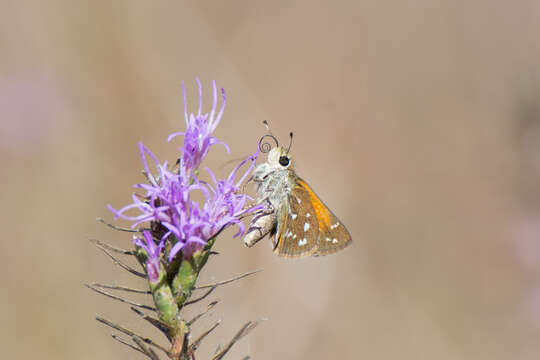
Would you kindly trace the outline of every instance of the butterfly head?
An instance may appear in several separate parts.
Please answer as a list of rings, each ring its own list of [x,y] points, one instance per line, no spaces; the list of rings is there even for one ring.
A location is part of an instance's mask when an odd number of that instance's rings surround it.
[[[277,138],[271,133],[267,123],[265,120],[264,123],[268,128],[269,134],[264,135],[259,141],[259,149],[264,153],[268,153],[267,162],[272,168],[278,170],[293,169],[293,162],[289,152],[292,144],[293,134],[291,131],[290,135],[290,139],[289,146],[285,148],[279,145]],[[271,138],[275,143],[275,147],[272,148],[271,144],[263,141],[268,137]]]
[[[274,148],[268,153],[267,162],[272,168],[283,170],[287,169],[292,170],[293,168],[293,160],[287,149],[280,146]]]

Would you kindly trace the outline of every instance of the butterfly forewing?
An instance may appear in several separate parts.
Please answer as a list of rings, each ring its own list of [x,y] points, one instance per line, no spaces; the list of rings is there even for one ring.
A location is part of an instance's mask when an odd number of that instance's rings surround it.
[[[319,228],[314,208],[311,203],[309,192],[303,187],[299,186],[295,186],[287,198],[288,206],[286,204],[280,208],[278,216],[278,227],[276,237],[277,241],[277,245],[274,250],[277,255],[288,257],[300,257],[314,254],[317,250],[317,240],[319,233]]]
[[[352,240],[349,232],[343,224],[320,199],[306,182],[301,179],[297,179],[298,186],[303,189],[303,191],[309,195],[310,202],[317,218],[318,230],[318,236],[316,241],[317,245],[317,250],[312,254],[315,256],[319,256],[331,254],[344,248],[350,244]]]
[[[335,215],[331,213],[331,223],[333,224],[330,228],[320,229],[318,240],[318,251],[312,255],[319,256],[331,254],[340,250],[348,246],[352,242],[351,236],[347,229]]]

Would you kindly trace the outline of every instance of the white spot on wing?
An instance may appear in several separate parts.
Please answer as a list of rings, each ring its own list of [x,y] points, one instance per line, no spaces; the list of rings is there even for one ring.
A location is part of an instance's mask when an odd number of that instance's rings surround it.
[[[333,238],[332,241],[333,244],[337,243],[339,241],[335,238]]]
[[[305,233],[308,229],[309,231],[310,226],[309,223],[306,222],[304,225],[304,231]]]
[[[296,239],[297,237],[297,235],[295,233],[293,236],[293,239]]]
[[[301,199],[298,197],[296,197],[298,204],[302,203],[301,202]]]
[[[336,228],[341,224],[337,223],[336,223],[330,226],[331,231],[332,230]]]
[[[330,241],[331,239],[328,237],[325,238],[326,241]]]
[[[291,213],[291,219],[295,220],[297,218],[297,214],[295,214]]]
[[[307,244],[307,240],[308,239],[304,238],[303,239],[298,241],[298,245],[300,246],[303,246]]]
[[[308,218],[312,215],[310,213],[306,213],[306,218]]]

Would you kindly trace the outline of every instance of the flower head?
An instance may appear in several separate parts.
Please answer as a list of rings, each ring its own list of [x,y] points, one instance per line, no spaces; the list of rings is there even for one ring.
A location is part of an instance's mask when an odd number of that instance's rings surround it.
[[[148,256],[146,263],[146,269],[149,281],[155,284],[159,281],[161,252],[163,248],[164,244],[164,240],[162,239],[157,247],[150,231],[143,231],[143,235],[145,242],[141,239],[137,237],[132,238],[135,245],[145,250]]]
[[[213,132],[221,119],[225,105],[225,93],[222,88],[223,102],[219,113],[214,118],[217,101],[217,89],[214,81],[213,86],[214,99],[211,113],[201,114],[202,102],[202,91],[200,82],[196,79],[199,86],[199,108],[197,114],[187,114],[187,106],[185,106],[185,115],[187,128],[185,132],[171,134],[167,140],[179,135],[184,135],[184,146],[179,148],[181,154],[177,170],[170,169],[167,161],[161,163],[153,153],[140,142],[139,147],[143,168],[149,183],[134,185],[145,194],[134,193],[131,198],[134,202],[117,211],[109,205],[109,209],[115,214],[115,218],[121,218],[132,222],[132,229],[144,223],[152,223],[161,225],[164,233],[161,238],[160,246],[154,246],[152,250],[162,252],[164,240],[171,244],[167,258],[171,262],[180,251],[185,259],[190,257],[223,229],[232,225],[238,226],[239,230],[235,237],[244,234],[244,227],[239,217],[260,207],[245,208],[247,195],[240,193],[240,186],[252,170],[258,155],[258,151],[247,158],[236,167],[226,179],[218,179],[210,169],[206,169],[212,180],[212,184],[199,179],[196,171],[213,144],[222,144],[229,150],[228,146],[215,138]],[[205,202],[200,204],[193,199],[193,191],[200,191],[204,196]],[[248,162],[252,163],[238,181],[236,179],[237,171]],[[154,175],[150,170],[149,162],[153,163],[152,168],[158,169]],[[136,215],[128,215],[127,211],[136,211]],[[141,247],[142,242],[139,240],[136,244]],[[151,245],[147,237],[147,248]],[[184,90],[184,103],[187,103]],[[146,232],[142,232],[146,239]]]
[[[225,89],[221,88],[222,98],[222,105],[216,117],[217,103],[217,88],[214,80],[212,81],[213,93],[213,103],[210,113],[202,114],[202,87],[199,79],[196,79],[199,91],[199,105],[197,114],[192,113],[188,115],[186,94],[184,83],[182,83],[182,89],[184,105],[184,113],[186,125],[186,131],[171,134],[168,138],[169,141],[178,136],[184,135],[184,142],[183,147],[178,148],[183,152],[180,161],[180,173],[189,181],[191,172],[199,168],[202,161],[207,154],[211,146],[216,144],[220,144],[224,146],[229,154],[230,150],[228,145],[220,141],[212,135],[220,121],[224,111],[226,103]]]

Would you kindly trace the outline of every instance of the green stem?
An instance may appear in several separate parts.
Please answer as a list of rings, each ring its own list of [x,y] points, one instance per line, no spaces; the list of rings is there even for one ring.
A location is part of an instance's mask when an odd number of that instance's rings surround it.
[[[215,241],[215,238],[211,238],[203,249],[194,253],[192,258],[182,260],[179,269],[172,282],[172,287],[173,291],[176,296],[176,304],[180,309],[190,296],[195,285],[200,272],[206,263],[210,254],[211,249]]]
[[[179,309],[174,298],[171,288],[167,282],[166,271],[162,263],[160,266],[159,277],[157,281],[155,282],[148,280],[149,285],[157,311],[158,311],[159,319],[168,325],[171,329],[175,329],[174,333],[169,335],[174,336],[177,331],[178,326],[177,321],[177,316]],[[141,248],[137,248],[136,257],[147,273],[146,262],[148,258],[148,254]]]
[[[175,329],[177,328],[177,316],[179,309],[174,298],[172,291],[166,280],[166,277],[161,275],[161,274],[165,274],[163,266],[160,275],[159,282],[155,284],[149,281],[150,290],[152,291],[152,295],[159,315],[160,320],[161,320],[170,326]]]
[[[172,287],[175,291],[176,297],[176,304],[181,307],[187,299],[191,296],[191,292],[197,280],[198,272],[193,259],[184,259],[181,263],[178,272],[174,278],[172,283]]]

